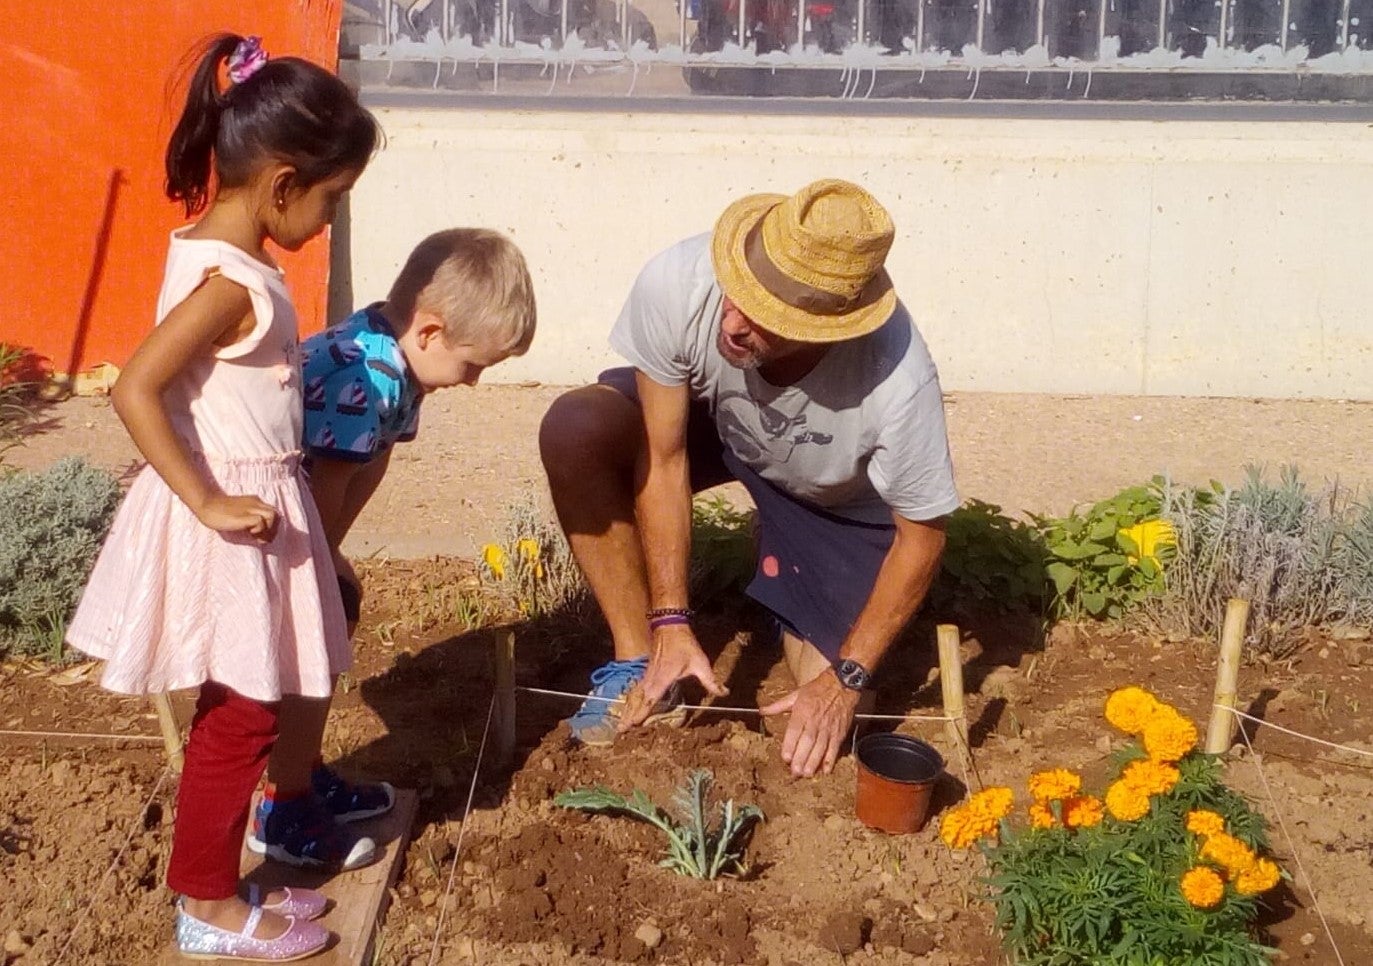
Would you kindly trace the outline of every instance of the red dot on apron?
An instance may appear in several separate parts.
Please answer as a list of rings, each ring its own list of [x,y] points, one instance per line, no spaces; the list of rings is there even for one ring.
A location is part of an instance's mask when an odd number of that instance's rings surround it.
[[[763,557],[762,564],[762,570],[765,576],[772,578],[777,577],[780,571],[780,567],[779,562],[775,556],[770,555]]]

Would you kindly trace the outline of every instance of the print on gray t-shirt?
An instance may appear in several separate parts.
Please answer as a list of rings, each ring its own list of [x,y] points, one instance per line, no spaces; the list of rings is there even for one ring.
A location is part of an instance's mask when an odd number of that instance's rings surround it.
[[[723,441],[749,467],[790,494],[848,518],[873,523],[890,523],[893,510],[911,520],[928,520],[948,513],[958,507],[936,368],[906,309],[901,304],[881,328],[863,337],[833,344],[817,366],[794,386],[772,386],[754,370],[739,370],[723,360],[716,347],[722,297],[711,263],[709,233],[685,240],[653,258],[641,272],[609,338],[612,346],[633,366],[664,386],[689,385],[691,398],[707,402]]]

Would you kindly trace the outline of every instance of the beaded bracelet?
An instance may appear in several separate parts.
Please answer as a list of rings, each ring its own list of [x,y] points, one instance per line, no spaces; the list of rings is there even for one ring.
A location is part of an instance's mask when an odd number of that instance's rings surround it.
[[[664,607],[647,610],[646,617],[650,620],[662,617],[675,616],[685,617],[690,620],[694,615],[694,610],[686,607]]]

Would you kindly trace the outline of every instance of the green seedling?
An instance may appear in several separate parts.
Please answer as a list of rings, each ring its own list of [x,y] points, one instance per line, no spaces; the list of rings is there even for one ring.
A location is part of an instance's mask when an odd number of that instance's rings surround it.
[[[720,823],[712,828],[709,823],[707,797],[713,778],[708,770],[692,771],[673,799],[681,817],[679,821],[651,801],[643,791],[635,789],[627,798],[601,786],[564,792],[554,800],[558,806],[585,811],[624,814],[651,823],[666,835],[668,850],[660,865],[682,875],[703,879],[714,879],[725,873],[746,874],[748,870],[744,860],[744,834],[753,823],[764,818],[762,811],[751,805],[736,806],[732,798],[720,804]]]

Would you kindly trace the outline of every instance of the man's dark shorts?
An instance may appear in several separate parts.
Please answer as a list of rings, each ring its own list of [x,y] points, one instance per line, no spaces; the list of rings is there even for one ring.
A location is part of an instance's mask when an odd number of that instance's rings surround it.
[[[735,479],[745,486],[757,507],[758,560],[755,575],[746,593],[769,610],[786,629],[809,642],[833,661],[870,594],[895,534],[894,525],[875,525],[850,520],[793,497],[755,473],[723,445],[707,405],[693,401],[688,415],[687,446],[691,485],[694,493]],[[635,369],[625,367],[607,370],[598,377],[598,383],[614,388],[627,398],[638,403]]]

